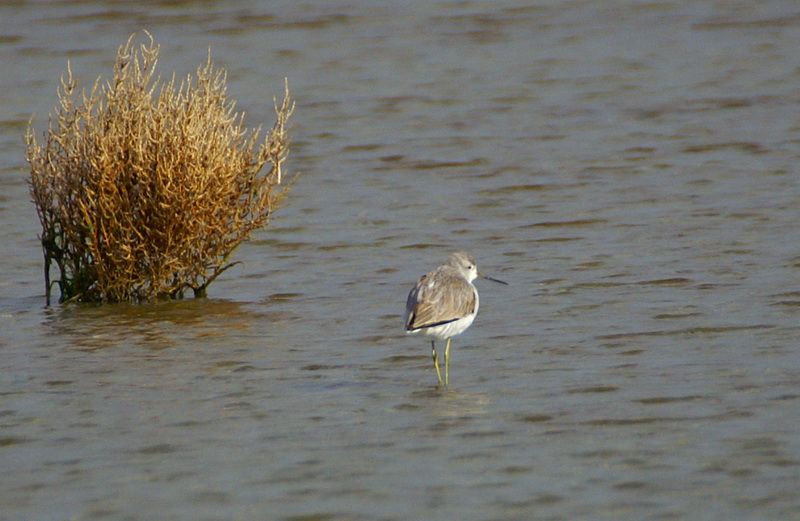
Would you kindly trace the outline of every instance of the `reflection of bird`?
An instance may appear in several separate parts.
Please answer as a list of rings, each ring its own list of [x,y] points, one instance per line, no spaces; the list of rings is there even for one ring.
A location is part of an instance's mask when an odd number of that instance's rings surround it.
[[[405,319],[405,328],[407,333],[422,332],[440,340],[447,340],[444,356],[445,360],[445,379],[442,381],[434,339],[432,342],[432,356],[439,384],[449,385],[449,355],[451,338],[465,331],[472,323],[478,311],[479,305],[478,293],[472,282],[477,276],[503,284],[507,283],[478,273],[474,259],[466,253],[458,252],[451,254],[446,263],[421,277],[414,288],[410,291],[407,301]]]

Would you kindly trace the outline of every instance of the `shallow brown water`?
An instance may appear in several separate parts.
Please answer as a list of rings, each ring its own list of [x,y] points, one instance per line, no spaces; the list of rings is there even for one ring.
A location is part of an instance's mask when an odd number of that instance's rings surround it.
[[[0,519],[467,519],[800,519],[800,414],[798,172],[800,56],[800,11],[794,2],[575,2],[415,2],[389,7],[370,2],[116,2],[0,3],[0,339]],[[161,71],[190,72],[208,50],[229,70],[229,90],[254,124],[270,124],[272,101],[287,75],[298,102],[290,167],[303,173],[275,222],[238,251],[239,265],[211,287],[209,299],[144,306],[44,306],[37,218],[27,196],[21,135],[32,112],[41,131],[67,58],[84,84],[109,71],[115,47],[140,28],[149,28],[162,45]],[[437,390],[425,338],[403,336],[401,315],[410,285],[454,249],[471,250],[485,271],[512,283],[507,287],[478,282],[482,310],[471,330],[455,339],[450,389]]]

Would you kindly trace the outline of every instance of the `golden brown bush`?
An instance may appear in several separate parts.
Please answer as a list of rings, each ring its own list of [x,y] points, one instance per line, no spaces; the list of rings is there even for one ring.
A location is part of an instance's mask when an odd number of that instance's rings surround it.
[[[118,49],[112,81],[102,83],[99,77],[90,92],[78,96],[69,63],[59,91],[55,117],[51,116],[43,144],[39,144],[30,125],[26,134],[27,158],[31,168],[30,191],[41,222],[48,304],[51,296],[50,268],[53,263],[58,267],[61,301],[138,301],[181,297],[188,288],[197,296],[204,296],[208,285],[233,264],[228,260],[233,250],[257,228],[263,226],[286,192],[281,169],[289,151],[286,124],[294,109],[287,85],[281,105],[275,103],[276,123],[261,141],[260,131],[244,128],[244,113],[235,111],[235,103],[226,97],[226,72],[213,66],[210,59],[182,82],[162,82],[154,76],[159,49],[148,33],[149,43],[133,46],[134,36]]]

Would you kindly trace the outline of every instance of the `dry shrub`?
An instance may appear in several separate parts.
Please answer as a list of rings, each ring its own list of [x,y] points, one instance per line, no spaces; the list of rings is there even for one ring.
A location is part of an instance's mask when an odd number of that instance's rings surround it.
[[[51,290],[49,275],[52,262],[58,267],[61,301],[139,301],[181,297],[187,288],[203,297],[209,284],[234,263],[228,261],[232,251],[256,229],[263,225],[286,193],[281,170],[289,150],[285,125],[294,108],[287,85],[281,105],[275,104],[277,120],[262,141],[259,129],[244,128],[244,113],[235,111],[235,103],[226,97],[226,72],[213,66],[210,59],[179,84],[174,79],[165,83],[154,77],[159,49],[148,33],[149,42],[134,47],[132,36],[118,51],[111,82],[96,81],[90,92],[77,95],[69,63],[59,91],[55,117],[51,116],[43,144],[39,144],[30,125],[26,134],[27,158],[31,168],[30,191],[41,222],[48,304]]]

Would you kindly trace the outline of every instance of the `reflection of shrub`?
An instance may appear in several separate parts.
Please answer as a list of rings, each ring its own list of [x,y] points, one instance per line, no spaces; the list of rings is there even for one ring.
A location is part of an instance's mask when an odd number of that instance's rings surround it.
[[[52,262],[58,267],[61,301],[136,301],[181,297],[187,288],[203,297],[209,284],[234,263],[228,261],[233,250],[257,228],[265,224],[287,190],[281,184],[281,167],[289,152],[285,125],[294,108],[287,87],[281,105],[275,104],[277,120],[262,142],[257,131],[243,127],[244,113],[234,111],[235,103],[226,97],[226,74],[208,62],[178,85],[174,78],[166,84],[154,77],[159,49],[153,40],[134,48],[132,36],[118,51],[112,81],[101,83],[99,77],[91,90],[76,98],[76,88],[69,65],[59,91],[59,106],[40,145],[31,127],[26,134],[27,158],[31,168],[30,189],[41,223],[48,303],[51,289],[49,270]]]

